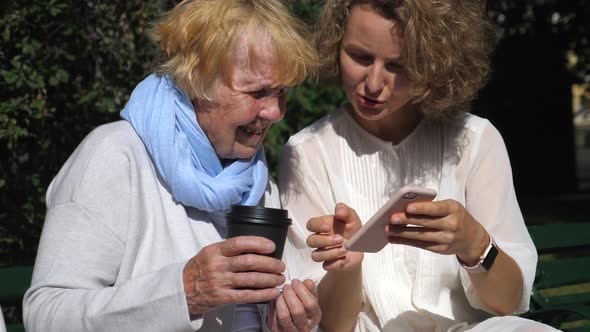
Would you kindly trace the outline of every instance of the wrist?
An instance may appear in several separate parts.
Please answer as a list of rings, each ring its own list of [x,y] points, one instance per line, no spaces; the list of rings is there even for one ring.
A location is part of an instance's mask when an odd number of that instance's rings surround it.
[[[499,253],[497,246],[494,240],[490,234],[488,234],[488,243],[483,251],[480,255],[477,262],[473,265],[469,265],[464,262],[457,256],[457,259],[464,269],[469,273],[477,273],[486,272],[490,270],[496,258]]]
[[[466,266],[473,266],[477,265],[483,252],[484,252],[490,243],[491,237],[487,231],[480,224],[479,231],[475,237],[475,241],[472,241],[473,245],[467,248],[466,252],[456,254],[457,258],[462,264]]]
[[[342,278],[351,278],[360,275],[362,275],[362,264],[358,264],[360,265],[350,266],[343,269],[336,269],[328,271],[327,270],[327,274],[335,277]]]
[[[355,288],[354,284],[355,285],[362,285],[362,267],[353,267],[355,268],[344,270],[336,270],[328,271],[324,277],[320,283],[327,282],[332,286],[330,288],[337,285],[336,289],[337,288],[342,287],[351,287]]]

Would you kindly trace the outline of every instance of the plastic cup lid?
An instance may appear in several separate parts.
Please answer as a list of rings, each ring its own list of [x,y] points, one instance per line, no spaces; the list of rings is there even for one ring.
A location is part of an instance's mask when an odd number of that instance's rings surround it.
[[[286,222],[290,223],[291,221],[288,217],[288,211],[283,209],[270,208],[255,206],[236,205],[232,205],[231,209],[228,215],[232,218],[241,219],[241,218],[256,219],[268,220],[275,221]]]

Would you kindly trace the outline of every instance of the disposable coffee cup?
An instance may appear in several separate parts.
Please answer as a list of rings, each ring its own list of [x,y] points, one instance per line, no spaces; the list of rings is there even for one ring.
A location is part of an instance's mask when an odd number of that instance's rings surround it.
[[[226,216],[227,225],[226,230],[226,237],[228,238],[247,235],[264,237],[273,241],[276,247],[275,251],[267,256],[281,259],[287,235],[288,229],[291,224],[291,219],[289,219],[287,210],[254,206],[233,205],[230,211]]]

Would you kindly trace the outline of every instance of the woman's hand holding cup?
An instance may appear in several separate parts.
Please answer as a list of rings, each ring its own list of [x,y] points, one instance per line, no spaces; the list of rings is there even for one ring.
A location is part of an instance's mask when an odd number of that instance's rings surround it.
[[[280,294],[277,288],[285,282],[285,278],[282,274],[285,269],[285,265],[281,260],[267,256],[275,251],[275,245],[273,241],[260,236],[238,236],[205,247],[185,265],[183,272],[184,287],[190,316],[195,317],[222,305],[233,303],[254,303],[275,300]]]

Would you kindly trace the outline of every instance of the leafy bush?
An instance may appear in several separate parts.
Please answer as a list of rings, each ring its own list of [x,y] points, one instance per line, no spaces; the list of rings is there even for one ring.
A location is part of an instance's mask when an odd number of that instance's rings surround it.
[[[169,5],[166,1],[105,1],[95,0],[78,2],[61,0],[40,1],[21,0],[4,3],[0,22],[0,173],[0,262],[7,264],[30,263],[34,257],[45,212],[44,194],[50,181],[82,138],[97,125],[117,119],[119,110],[133,87],[148,71],[156,50],[144,32],[151,20]]]

